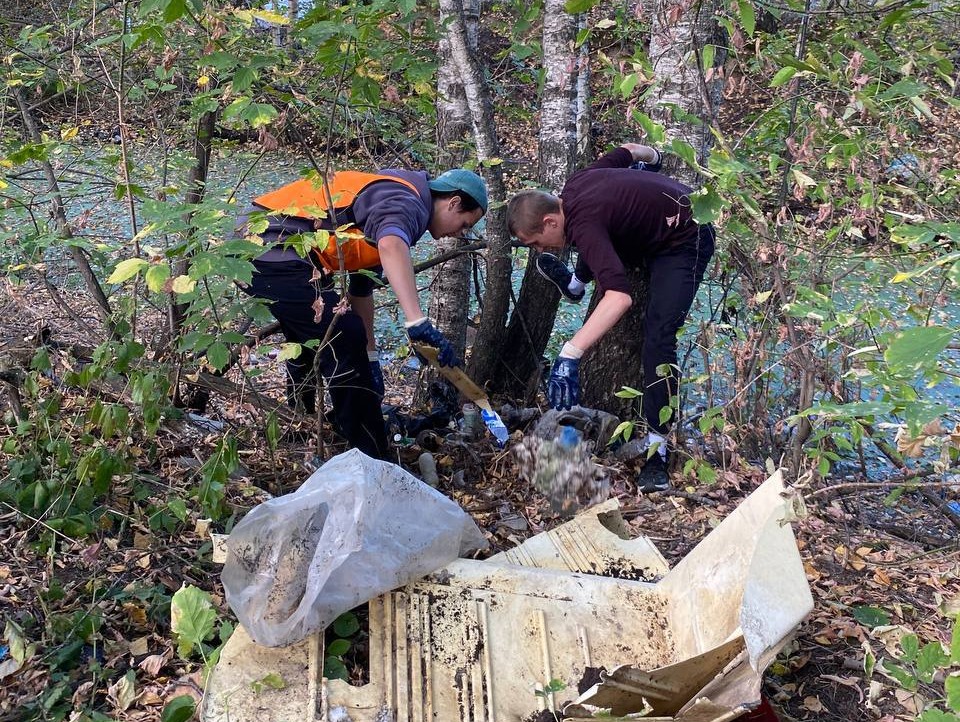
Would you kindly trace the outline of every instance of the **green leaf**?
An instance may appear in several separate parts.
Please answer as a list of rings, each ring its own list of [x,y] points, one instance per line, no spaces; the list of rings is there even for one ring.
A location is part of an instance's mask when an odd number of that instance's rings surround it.
[[[869,606],[858,606],[853,608],[853,615],[856,620],[865,626],[872,628],[879,626],[884,626],[890,624],[890,618],[887,612],[877,607]]]
[[[960,718],[953,714],[934,709],[928,709],[919,716],[917,718],[917,722],[960,722]]]
[[[922,368],[935,365],[939,355],[949,344],[954,334],[952,329],[939,326],[924,326],[910,328],[896,334],[890,342],[884,354],[884,358],[891,370],[895,372],[918,371]]]
[[[194,716],[196,709],[195,700],[189,695],[181,695],[174,698],[168,703],[164,707],[161,717],[161,722],[186,722]]]
[[[906,78],[894,84],[878,95],[878,99],[885,100],[890,100],[898,98],[909,98],[918,96],[928,90],[927,86],[910,78]]]
[[[585,12],[593,7],[600,0],[567,0],[564,7],[565,11],[569,14],[574,15]]]
[[[716,55],[716,46],[709,44],[703,46],[702,55],[702,64],[703,68],[713,68]]]
[[[709,485],[715,483],[718,477],[717,471],[709,464],[705,462],[700,462],[697,466],[697,471],[696,471],[698,479],[703,483]]]
[[[960,712],[960,678],[959,673],[949,675],[945,680],[945,689],[947,705],[955,712]]]
[[[230,352],[226,345],[219,341],[212,344],[206,351],[207,362],[215,369],[220,370],[226,367],[230,359]]]
[[[351,646],[350,640],[342,639],[336,639],[328,645],[326,650],[328,655],[337,657],[341,657],[349,651]]]
[[[329,679],[334,679],[349,680],[348,672],[342,661],[335,657],[329,656],[325,658],[323,666],[323,676]]]
[[[168,0],[165,8],[163,17],[165,22],[170,23],[182,17],[186,12],[186,0]]]
[[[770,84],[771,87],[778,87],[783,85],[790,81],[797,73],[797,68],[788,66],[780,69],[774,76]]]
[[[639,81],[639,75],[636,73],[630,73],[622,78],[619,87],[620,92],[623,98],[626,98],[630,96]]]
[[[903,637],[901,641],[902,659],[908,662],[914,662],[919,652],[919,640],[916,634],[908,634]]]
[[[942,667],[946,667],[949,663],[949,657],[944,651],[939,642],[931,642],[923,646],[918,656],[916,664],[918,675],[923,682],[930,683],[933,679],[934,674]]]
[[[277,361],[285,361],[298,358],[302,352],[302,346],[298,343],[283,343],[280,347],[280,351],[277,357]]]
[[[914,692],[917,688],[918,682],[915,675],[894,663],[884,659],[881,664],[882,671],[895,680],[905,689]]]
[[[178,497],[168,500],[167,505],[168,509],[182,522],[186,522],[188,515],[188,510],[184,501]]]
[[[710,223],[716,220],[720,215],[726,204],[724,200],[715,190],[711,184],[706,184],[695,192],[690,194],[692,205],[692,212],[693,218],[697,223],[702,224]]]
[[[756,24],[756,14],[753,5],[745,0],[741,0],[737,5],[740,16],[740,22],[745,32],[749,37],[754,35]]]
[[[346,638],[351,636],[360,630],[360,624],[356,616],[350,612],[346,612],[333,621],[333,630],[336,635],[341,638]]]
[[[659,423],[663,425],[667,424],[670,420],[673,414],[673,410],[669,405],[661,408],[659,412]]]
[[[140,258],[130,258],[119,262],[113,272],[107,280],[108,283],[121,283],[138,274],[140,270],[149,265],[147,260]]]
[[[180,588],[171,598],[171,630],[178,645],[178,653],[182,659],[188,659],[192,651],[213,634],[217,615],[213,607],[208,593],[190,584]]]
[[[154,292],[159,293],[163,291],[166,282],[170,275],[170,269],[167,263],[151,264],[150,268],[146,271],[145,278],[146,283],[149,289]]]
[[[237,69],[232,80],[232,88],[234,92],[242,92],[248,89],[257,78],[257,71],[251,68],[245,66]]]
[[[615,396],[619,398],[629,399],[638,398],[642,396],[642,392],[639,390],[632,387],[627,386],[623,386],[620,391],[615,392]]]
[[[257,680],[250,683],[251,688],[255,693],[259,694],[263,689],[267,688],[277,690],[283,689],[287,686],[282,676],[274,672],[272,672]]]
[[[628,421],[624,421],[619,423],[614,431],[610,440],[612,443],[617,437],[622,435],[623,440],[628,442],[633,433],[635,425],[634,422]]]

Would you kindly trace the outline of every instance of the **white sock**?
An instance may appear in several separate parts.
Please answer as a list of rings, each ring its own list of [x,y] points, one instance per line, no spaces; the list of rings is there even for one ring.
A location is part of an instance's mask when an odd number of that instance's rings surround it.
[[[574,294],[578,294],[582,292],[585,288],[586,284],[577,277],[575,273],[572,276],[567,288],[570,292]]]
[[[666,459],[667,451],[666,438],[654,432],[648,432],[647,437],[647,448],[648,450],[655,445],[657,446],[657,451],[664,460]]]

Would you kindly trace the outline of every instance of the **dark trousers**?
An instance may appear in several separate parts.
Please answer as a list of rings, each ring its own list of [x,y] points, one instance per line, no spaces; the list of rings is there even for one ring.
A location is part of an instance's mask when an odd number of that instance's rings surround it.
[[[373,380],[367,355],[367,336],[361,318],[351,311],[338,316],[331,336],[325,344],[314,349],[302,345],[300,357],[286,361],[288,377],[288,402],[292,405],[298,402],[310,413],[315,409],[317,387],[314,366],[315,362],[330,394],[333,408],[333,421],[338,431],[353,446],[374,458],[387,459],[388,449],[384,420],[381,411],[381,397],[373,388]],[[269,307],[288,341],[301,344],[311,341],[321,342],[334,318],[334,310],[341,297],[331,288],[321,288],[319,282],[311,281],[312,267],[300,261],[265,262],[254,261],[256,269],[248,293],[270,301]],[[315,303],[318,297],[324,302],[319,321],[315,320]]]
[[[678,395],[677,334],[684,323],[715,248],[715,233],[711,224],[699,226],[699,236],[687,243],[651,257],[648,263],[650,278],[644,325],[644,338],[642,354],[642,366],[644,377],[644,394],[642,400],[642,414],[651,431],[664,435],[674,417],[674,407],[669,400]],[[661,410],[669,406],[670,414],[661,420]]]

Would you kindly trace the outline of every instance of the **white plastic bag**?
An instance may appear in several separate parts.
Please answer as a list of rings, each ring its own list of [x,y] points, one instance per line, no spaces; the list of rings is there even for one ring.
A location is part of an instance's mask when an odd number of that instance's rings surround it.
[[[474,521],[454,502],[395,465],[373,459],[354,449],[329,460],[292,494],[270,500],[254,508],[235,528],[227,540],[228,555],[222,574],[227,602],[254,641],[264,646],[288,646],[329,625],[336,617],[360,604],[439,569],[463,554],[488,546]]]

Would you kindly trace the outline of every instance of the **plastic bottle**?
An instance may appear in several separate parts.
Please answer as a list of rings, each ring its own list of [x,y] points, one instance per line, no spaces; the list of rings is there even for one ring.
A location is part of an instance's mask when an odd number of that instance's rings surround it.
[[[570,426],[561,426],[559,436],[557,440],[558,445],[566,449],[571,449],[583,441],[582,433],[574,427]]]

